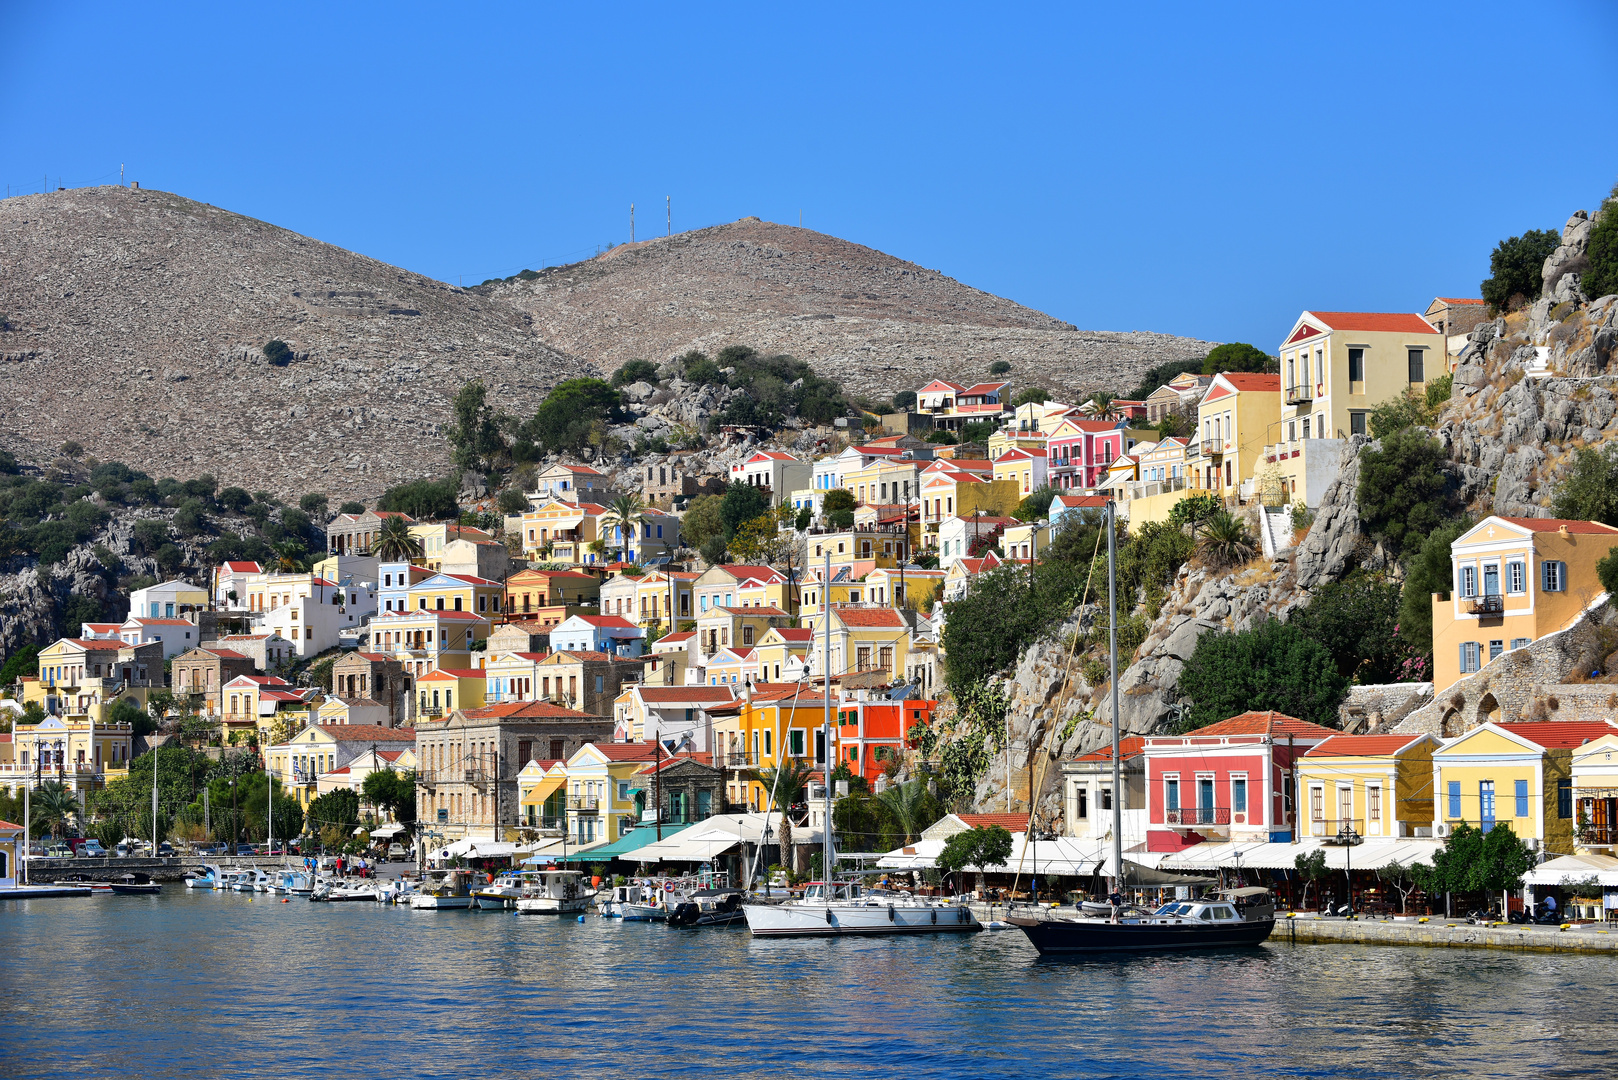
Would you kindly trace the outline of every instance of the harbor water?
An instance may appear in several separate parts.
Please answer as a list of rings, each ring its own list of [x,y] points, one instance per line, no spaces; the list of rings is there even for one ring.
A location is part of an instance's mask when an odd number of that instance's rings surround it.
[[[1241,952],[1069,960],[1040,959],[1017,930],[934,938],[754,941],[744,929],[673,930],[658,924],[341,904],[185,891],[172,885],[160,896],[18,901],[0,905],[0,1076],[56,1077],[605,1077],[1203,1077],[1434,1077],[1611,1076],[1617,1040],[1602,991],[1615,974],[1611,958],[1365,946],[1272,944]]]

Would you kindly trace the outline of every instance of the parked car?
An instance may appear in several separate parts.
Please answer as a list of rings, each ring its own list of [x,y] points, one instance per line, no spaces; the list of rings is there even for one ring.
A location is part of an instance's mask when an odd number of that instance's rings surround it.
[[[399,843],[395,842],[389,844],[387,850],[387,857],[391,860],[403,860],[408,858],[409,853],[407,848]]]
[[[77,843],[75,854],[81,858],[107,857],[109,853],[96,838],[87,838]]]
[[[250,857],[256,854],[254,846],[250,844],[237,844],[235,851],[236,856],[241,857]]]
[[[159,844],[157,851],[157,857],[173,857],[176,853],[174,848],[169,841],[164,841]]]

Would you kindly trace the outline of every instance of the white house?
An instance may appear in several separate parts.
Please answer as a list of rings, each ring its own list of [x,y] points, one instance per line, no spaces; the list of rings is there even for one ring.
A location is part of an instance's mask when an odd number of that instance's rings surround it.
[[[144,645],[155,641],[163,643],[163,660],[167,660],[200,644],[200,632],[198,626],[184,619],[140,617],[132,616],[119,626],[118,639],[129,645]]]
[[[222,609],[243,610],[247,608],[248,583],[264,573],[260,563],[250,561],[226,561],[214,570],[214,594],[217,605]]]
[[[308,657],[339,646],[341,630],[360,628],[376,611],[376,593],[366,589],[344,589],[322,581],[327,587],[312,594],[294,598],[291,602],[262,613],[256,629],[260,633],[278,634],[290,642],[299,657]]]
[[[810,486],[815,468],[786,452],[761,450],[730,468],[730,480],[770,490],[772,505],[779,505],[795,489]]]
[[[1014,518],[993,516],[977,516],[966,518],[957,516],[945,519],[940,525],[938,530],[940,568],[947,570],[961,559],[969,556],[971,540],[979,536],[989,536],[997,527],[1002,530],[1022,524]]]
[[[551,646],[553,651],[564,652],[592,651],[627,657],[639,657],[644,651],[644,630],[620,615],[602,616],[574,615],[559,624],[551,630]]]
[[[182,580],[176,579],[130,592],[130,615],[154,618],[175,618],[183,616],[186,612],[205,610],[208,603],[208,594],[206,590]]]

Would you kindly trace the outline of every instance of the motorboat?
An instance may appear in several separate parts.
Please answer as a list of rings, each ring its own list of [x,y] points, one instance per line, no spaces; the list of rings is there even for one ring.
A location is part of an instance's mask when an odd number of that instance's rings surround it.
[[[276,877],[272,892],[283,895],[308,895],[312,893],[317,884],[316,876],[308,870],[282,870]]]
[[[381,891],[374,880],[361,880],[321,879],[308,895],[311,902],[368,902],[375,903],[381,900]]]
[[[213,890],[218,888],[221,874],[220,868],[213,864],[203,864],[201,873],[193,871],[186,874],[182,879],[187,889],[200,889]]]
[[[639,885],[640,895],[638,899],[624,901],[619,906],[619,917],[627,921],[666,921],[670,910],[686,899],[686,893],[679,883],[671,880],[658,879]]]
[[[239,892],[270,892],[274,881],[267,872],[256,868],[249,867],[233,872],[233,879],[229,887]]]
[[[579,871],[554,869],[534,872],[520,897],[515,900],[515,908],[518,913],[535,914],[570,914],[584,911],[596,894],[584,884],[583,873]]]
[[[966,905],[917,896],[905,891],[890,892],[869,890],[860,881],[810,882],[802,897],[779,904],[742,904],[742,910],[752,934],[759,937],[875,935],[930,933],[971,933],[983,929],[973,913]]]
[[[606,918],[624,918],[624,905],[641,903],[648,896],[648,890],[638,884],[615,885],[603,892],[598,892],[596,902],[599,914]]]
[[[468,909],[471,905],[471,871],[456,869],[443,872],[431,879],[423,882],[417,892],[409,898],[409,906],[414,909]]]
[[[112,893],[112,883],[106,880],[94,879],[85,874],[76,874],[61,879],[61,884],[68,884],[82,888],[88,888],[93,895],[106,895]]]
[[[110,891],[116,895],[143,895],[160,894],[162,890],[162,885],[151,880],[147,875],[125,874],[120,878],[109,883]]]
[[[1272,907],[1267,913],[1262,905],[1251,905],[1246,912],[1238,910],[1232,899],[1220,897],[1200,900],[1170,902],[1151,912],[1125,913],[1118,918],[1054,913],[1050,909],[1007,913],[1007,921],[1023,930],[1040,954],[1061,954],[1153,950],[1242,947],[1261,944],[1270,936],[1275,924]]]
[[[472,890],[473,908],[480,910],[504,910],[513,908],[519,898],[527,894],[537,875],[532,871],[507,871],[496,876],[487,884],[474,886]]]
[[[667,918],[668,925],[675,927],[694,927],[732,925],[746,920],[741,905],[743,893],[736,889],[708,889],[693,893],[670,909]]]
[[[410,898],[417,892],[417,883],[404,877],[390,880],[382,884],[379,893],[379,899],[381,903],[400,905],[408,903]]]

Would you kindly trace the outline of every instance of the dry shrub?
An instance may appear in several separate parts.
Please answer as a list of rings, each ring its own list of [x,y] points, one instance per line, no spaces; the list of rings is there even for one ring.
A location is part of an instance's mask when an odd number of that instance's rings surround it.
[[[1618,710],[1618,693],[1610,693],[1605,703],[1606,708],[1610,710]]]
[[[1466,698],[1463,693],[1458,691],[1450,697],[1449,702],[1451,706],[1457,709],[1464,707]]]
[[[1558,697],[1554,695],[1550,695],[1547,699],[1548,708],[1553,711],[1560,709],[1560,703]]]

